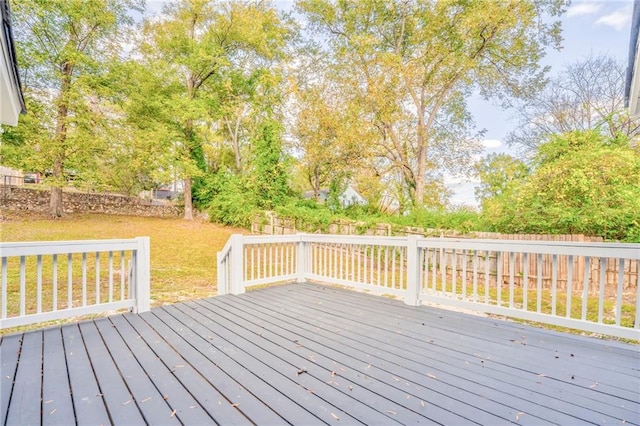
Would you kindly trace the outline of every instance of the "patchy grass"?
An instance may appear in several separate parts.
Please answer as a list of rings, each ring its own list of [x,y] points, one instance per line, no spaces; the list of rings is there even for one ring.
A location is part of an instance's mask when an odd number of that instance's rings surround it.
[[[246,233],[246,230],[223,227],[204,221],[186,221],[176,218],[155,218],[94,214],[69,215],[59,219],[49,219],[42,215],[7,212],[3,212],[1,240],[5,242],[18,241],[47,241],[130,238],[149,235],[151,243],[151,301],[153,306],[216,295],[216,277],[217,269],[216,254],[224,245],[232,233]]]

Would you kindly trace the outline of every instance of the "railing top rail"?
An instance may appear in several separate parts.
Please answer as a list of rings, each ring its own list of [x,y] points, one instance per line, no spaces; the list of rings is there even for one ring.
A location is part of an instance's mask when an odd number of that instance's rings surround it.
[[[69,241],[48,241],[26,242],[0,242],[0,256],[4,257],[62,254],[90,252],[99,252],[125,250],[134,250],[138,248],[138,243],[137,239],[112,239],[108,240],[91,240]]]
[[[636,259],[640,259],[640,244],[616,243],[560,242],[517,240],[490,240],[456,239],[426,238],[418,240],[418,247],[425,248],[440,248],[465,249],[487,251],[503,251],[536,254],[579,255],[585,256]]]
[[[220,257],[222,258],[226,257],[231,250],[232,246],[232,240],[230,239],[228,239],[226,243],[222,249],[219,253]]]
[[[597,257],[605,257],[631,259],[640,259],[640,244],[624,243],[604,243],[560,241],[516,240],[467,239],[416,237],[418,247],[461,249],[488,251],[504,251],[537,254],[577,255]],[[405,246],[409,237],[405,236],[394,237],[382,236],[365,236],[318,234],[294,234],[290,235],[243,236],[243,244],[247,245],[258,244],[302,242],[315,243],[335,243],[364,245]],[[224,256],[230,249],[229,242],[222,251]]]
[[[369,236],[337,235],[321,234],[301,234],[302,242],[338,243],[368,245],[402,246],[406,245],[407,237]]]
[[[243,236],[243,244],[258,244],[281,243],[286,243],[297,242],[301,241],[301,236],[305,234],[289,234],[287,235],[255,235]]]

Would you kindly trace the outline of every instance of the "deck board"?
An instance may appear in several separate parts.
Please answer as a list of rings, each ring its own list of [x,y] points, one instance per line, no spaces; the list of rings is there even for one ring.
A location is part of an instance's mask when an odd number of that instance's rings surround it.
[[[123,406],[131,404],[137,407],[143,417],[148,424],[180,424],[176,416],[171,416],[172,410],[139,363],[113,324],[109,321],[95,321],[96,326],[104,340],[108,342],[110,352],[114,354],[113,358],[122,378],[126,381],[132,396],[130,400],[123,402]]]
[[[0,419],[2,424],[7,417],[8,408],[14,385],[20,350],[22,342],[22,335],[14,334],[15,335],[4,336],[0,342]]]
[[[92,366],[78,324],[62,327],[62,333],[64,344],[70,385],[77,422],[81,424],[109,424],[111,421],[107,412],[102,393],[95,377],[94,369],[100,366]],[[25,338],[31,334],[26,333]]]
[[[547,407],[558,405],[557,398],[565,394],[569,395],[569,400],[573,402],[575,396],[568,393],[569,389],[560,389],[557,395],[540,399],[539,389],[544,379],[536,374],[522,375],[510,375],[503,378],[502,383],[491,379],[495,370],[493,364],[487,361],[480,364],[477,357],[457,358],[455,352],[441,352],[437,346],[434,354],[433,344],[423,344],[420,352],[412,353],[410,346],[412,342],[401,339],[390,346],[381,339],[375,340],[376,334],[381,334],[376,328],[384,328],[385,324],[377,324],[364,335],[357,335],[345,330],[344,318],[332,323],[330,316],[320,318],[320,312],[309,312],[308,318],[314,318],[314,323],[309,325],[318,329],[327,328],[324,332],[330,338],[334,338],[334,345],[340,344],[340,336],[354,348],[374,355],[378,363],[387,363],[391,365],[386,368],[396,368],[395,365],[410,365],[412,370],[407,376],[424,375],[430,374],[443,379],[442,372],[453,371],[455,376],[448,376],[446,381],[450,383],[454,382],[457,374],[459,379],[471,380],[508,397],[513,394],[530,401],[537,398],[540,402],[538,409],[546,415],[551,414]],[[570,413],[588,415],[592,405],[598,400],[583,400],[584,407],[567,407]],[[619,414],[619,407],[614,407],[609,410],[610,416]],[[282,295],[279,299],[285,306],[292,306]],[[299,315],[295,307],[289,307],[294,316]],[[370,346],[365,346],[357,342],[370,340]],[[466,385],[460,385],[464,388],[473,387],[473,382]],[[530,390],[520,388],[528,382]],[[261,303],[257,298],[250,306]],[[386,352],[381,355],[380,348],[384,349],[387,344]],[[549,385],[544,385],[544,391],[549,392]],[[428,365],[421,365],[419,361],[428,361]],[[489,376],[485,370],[493,370]],[[564,423],[575,419],[564,419]],[[633,411],[626,413],[633,416]],[[494,393],[491,398],[499,396]],[[605,409],[612,408],[605,405]],[[387,362],[390,357],[392,362]],[[556,383],[551,382],[551,387]],[[270,306],[274,302],[268,302]],[[286,319],[281,323],[287,323]]]
[[[104,344],[94,323],[90,322],[86,322],[79,325],[87,350],[87,352],[94,368],[96,379],[100,387],[100,391],[112,422],[122,424],[126,422],[137,423],[143,422],[143,418],[140,412],[135,405],[130,403],[131,399],[131,394],[112,359],[108,349]]]
[[[15,382],[11,395],[12,403],[9,407],[7,415],[7,424],[36,424],[40,422],[41,412],[41,380],[42,358],[42,331],[37,331],[25,335],[20,351],[20,360],[15,377]]]
[[[254,403],[249,395],[253,396],[259,402],[269,407],[285,421],[291,423],[298,422],[304,424],[320,424],[320,421],[296,401],[292,400],[278,388],[276,384],[263,379],[263,375],[258,371],[253,371],[235,357],[233,352],[228,353],[220,348],[225,343],[222,339],[191,318],[184,315],[172,305],[153,312],[166,323],[173,326],[175,330],[180,330],[178,324],[187,328],[182,331],[182,336],[212,363],[219,366],[239,388],[246,390],[248,394],[244,396],[246,400],[233,400],[238,403],[238,408],[249,415],[249,410],[255,410]],[[258,420],[250,416],[253,422]]]
[[[42,418],[43,424],[73,424],[75,421],[75,416],[69,383],[64,347],[60,328],[50,328],[43,331],[42,387]]]
[[[174,374],[174,366],[168,367],[147,344],[129,323],[124,316],[115,316],[110,319],[127,344],[129,348],[145,371],[147,376],[160,393],[162,398],[166,400],[172,410],[167,416],[167,419],[175,415],[184,424],[208,424],[213,420]],[[137,402],[143,404],[157,397],[154,392]]]
[[[483,360],[481,368],[489,368],[514,375],[514,380],[522,381],[526,377],[536,388],[539,381],[546,387],[556,388],[564,393],[589,394],[596,402],[611,399],[617,401],[621,397],[638,402],[637,381],[624,380],[629,377],[622,374],[615,375],[608,373],[603,376],[596,365],[585,368],[581,363],[585,356],[607,345],[618,346],[616,342],[601,342],[592,338],[589,352],[577,351],[573,344],[575,337],[584,340],[578,336],[566,336],[561,347],[556,343],[544,352],[530,356],[530,345],[523,346],[519,341],[512,342],[507,334],[501,341],[490,344],[479,336],[471,336],[452,330],[448,333],[434,332],[430,326],[422,341],[408,340],[403,336],[396,337],[394,349],[408,345],[415,344],[419,350],[418,355],[423,355],[425,351],[434,350],[446,359],[462,356],[464,361],[479,367],[478,359]],[[378,321],[376,326],[368,331],[368,336],[375,335],[380,329],[383,337],[400,330],[414,330],[414,335],[421,336],[422,323],[412,324],[401,324],[400,328],[390,326],[384,321]],[[601,368],[616,369],[617,373],[625,371],[632,374],[638,375],[637,367],[640,363],[637,347],[627,347],[627,356],[635,357],[636,361],[633,366],[623,367],[612,361],[610,356]],[[495,338],[501,334],[498,329],[504,326],[513,327],[514,323],[466,316],[468,320],[496,325],[482,335]],[[524,341],[542,340],[534,336],[541,333],[553,337],[560,334],[519,325],[520,329],[519,340]],[[348,319],[329,310],[329,316],[321,319],[328,325],[332,323],[331,316],[340,316],[338,324]],[[349,306],[340,306],[341,302],[331,299],[337,312],[343,312],[353,308]],[[402,311],[411,309],[402,305],[391,304]],[[447,319],[453,313],[440,311],[439,317],[445,315]],[[380,302],[373,299],[370,304],[375,308],[375,304]],[[389,312],[393,312],[388,303],[384,305]],[[278,295],[280,300],[286,300],[284,295]],[[370,316],[368,321],[374,320],[375,316]],[[508,350],[509,357],[502,356]],[[555,359],[556,351],[561,358]],[[317,313],[310,318],[319,318]],[[616,395],[610,398],[609,391]]]
[[[640,424],[640,346],[535,328],[524,324],[429,307],[410,307],[397,300],[315,284],[292,284],[260,289],[237,296],[231,295],[159,307],[140,315],[125,314],[3,337],[0,343],[2,381],[0,387],[0,424],[109,424],[502,424]]]

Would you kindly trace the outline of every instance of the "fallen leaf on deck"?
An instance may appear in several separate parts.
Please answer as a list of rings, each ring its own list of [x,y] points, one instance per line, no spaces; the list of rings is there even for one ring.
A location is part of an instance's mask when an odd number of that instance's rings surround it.
[[[331,416],[336,420],[339,420],[339,418],[336,414],[332,413],[331,412]]]
[[[540,377],[547,377],[547,374],[541,373],[536,376]]]
[[[169,395],[163,395],[163,400],[167,400],[168,396]]]
[[[152,397],[148,397],[146,398],[140,402],[142,403],[146,402],[152,399]]]
[[[239,405],[239,403],[234,403],[230,405],[233,407],[238,407]]]
[[[51,415],[55,413],[57,409],[55,407],[49,414]]]
[[[432,374],[428,373],[427,376],[433,379],[436,379],[436,376]]]
[[[397,378],[398,377],[393,376],[392,377],[394,380],[399,382],[401,380]]]
[[[520,417],[521,416],[525,414],[524,412],[519,412],[516,414],[516,418],[515,416],[516,421],[518,421]]]
[[[170,418],[175,416],[176,412],[176,409],[175,409],[171,412],[170,417]]]
[[[299,375],[300,375],[307,372],[306,368],[301,368],[303,369],[298,370],[296,374]]]
[[[46,404],[48,404],[54,401],[52,400],[48,400],[43,402]]]
[[[595,388],[598,384],[598,382],[594,382],[593,384],[588,387],[592,388]]]
[[[335,377],[336,374],[335,371],[331,371],[331,377]]]
[[[425,407],[425,404],[423,400],[420,401],[422,407]]]
[[[384,412],[395,415],[396,414],[398,414],[394,411],[390,410],[387,410]]]
[[[126,401],[121,405],[126,405],[130,403],[132,400],[133,399],[130,399]]]

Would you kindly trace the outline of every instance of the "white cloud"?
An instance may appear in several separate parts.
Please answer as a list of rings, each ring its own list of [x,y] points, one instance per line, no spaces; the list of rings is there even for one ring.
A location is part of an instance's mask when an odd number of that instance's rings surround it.
[[[607,15],[602,16],[596,21],[596,25],[603,25],[610,26],[614,28],[619,31],[624,30],[631,20],[632,11],[628,7],[624,7],[626,8],[619,9]]]
[[[481,141],[482,145],[486,148],[497,148],[501,146],[502,144],[503,143],[499,140],[495,139],[486,139]]]
[[[566,15],[569,18],[574,16],[578,16],[592,14],[597,12],[601,9],[601,4],[593,3],[579,3],[572,6],[567,10]]]

